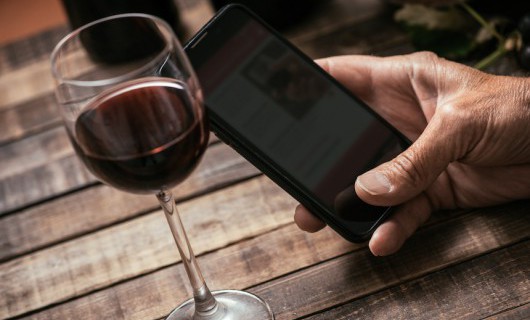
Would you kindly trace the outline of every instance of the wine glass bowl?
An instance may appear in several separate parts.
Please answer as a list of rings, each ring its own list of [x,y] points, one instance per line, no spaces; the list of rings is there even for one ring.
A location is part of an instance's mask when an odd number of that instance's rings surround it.
[[[70,136],[77,153],[91,172],[101,180],[116,188],[133,193],[155,193],[161,190],[168,190],[182,182],[195,168],[206,148],[208,132],[201,105],[189,96],[186,86],[180,81],[158,77],[149,77],[123,83],[91,100],[76,119],[74,129]]]
[[[122,14],[101,19],[76,29],[60,41],[52,53],[51,61],[56,87],[55,93],[68,136],[76,153],[91,173],[104,183],[127,192],[142,194],[156,194],[164,212],[193,289],[193,298],[175,309],[168,319],[222,320],[233,319],[274,319],[272,312],[265,302],[253,295],[242,291],[226,290],[210,292],[205,282],[190,245],[170,191],[189,176],[198,164],[207,147],[209,132],[201,90],[195,74],[181,46],[170,27],[162,20],[146,14]]]

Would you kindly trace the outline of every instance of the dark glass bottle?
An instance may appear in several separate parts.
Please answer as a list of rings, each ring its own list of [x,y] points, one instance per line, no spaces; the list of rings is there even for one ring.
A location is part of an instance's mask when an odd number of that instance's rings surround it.
[[[279,30],[284,30],[296,24],[310,14],[315,11],[317,5],[324,2],[324,0],[267,0],[211,0],[214,8],[218,10],[225,5],[232,3],[238,3],[246,6],[253,11],[265,21],[273,27]]]
[[[155,52],[159,52],[163,43],[158,42],[159,37],[153,34],[157,30],[143,19],[123,19],[121,20],[109,21],[81,33],[80,38],[86,50],[94,61],[110,64],[125,63],[148,57]],[[180,39],[184,37],[184,30],[180,22],[179,13],[174,0],[62,0],[71,28],[75,29],[96,20],[113,15],[127,13],[144,13],[153,15],[163,19],[170,25]]]
[[[93,21],[101,18],[117,14],[126,13],[144,13],[154,15],[159,17],[166,21],[173,29],[178,37],[182,39],[184,35],[184,29],[181,24],[179,13],[174,0],[62,0],[63,6],[67,14],[70,26],[74,29]]]

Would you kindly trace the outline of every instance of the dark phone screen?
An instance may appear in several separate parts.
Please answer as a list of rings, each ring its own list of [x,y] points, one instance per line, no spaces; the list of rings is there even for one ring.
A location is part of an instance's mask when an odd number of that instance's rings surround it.
[[[357,176],[381,162],[389,159],[401,151],[401,141],[398,136],[348,93],[338,87],[314,65],[294,52],[287,44],[269,32],[267,28],[240,9],[227,11],[223,17],[214,22],[202,39],[188,49],[188,53],[203,88],[208,111],[231,128],[225,131],[234,131],[265,158],[275,163],[285,175],[298,182],[304,192],[314,198],[339,221],[355,232],[366,232],[386,209],[365,205],[356,197],[353,184]]]

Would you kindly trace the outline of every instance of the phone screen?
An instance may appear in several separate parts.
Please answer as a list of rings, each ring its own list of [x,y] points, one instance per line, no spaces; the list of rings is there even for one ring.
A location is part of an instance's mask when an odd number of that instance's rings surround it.
[[[228,10],[210,25],[196,43],[187,49],[190,60],[196,71],[204,93],[205,102],[211,117],[217,121],[217,127],[237,139],[265,162],[273,166],[301,191],[304,196],[312,199],[331,216],[332,222],[340,224],[353,233],[362,234],[370,230],[387,209],[365,205],[356,197],[353,185],[357,176],[381,162],[388,160],[402,150],[403,141],[396,132],[379,119],[358,100],[328,77],[318,66],[295,50],[241,8]]]

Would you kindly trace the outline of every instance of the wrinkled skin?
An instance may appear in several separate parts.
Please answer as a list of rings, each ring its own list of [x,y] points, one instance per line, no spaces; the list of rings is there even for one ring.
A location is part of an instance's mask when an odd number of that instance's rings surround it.
[[[481,207],[504,203],[518,199],[530,198],[530,79],[489,75],[463,65],[442,59],[433,54],[427,52],[386,58],[362,56],[343,56],[317,60],[318,64],[386,119],[413,142],[412,146],[392,160],[358,177],[354,188],[361,199],[370,204],[383,206],[398,205],[396,212],[375,231],[369,243],[370,249],[374,255],[388,255],[396,252],[421,224],[425,222],[433,211],[444,209]],[[295,209],[295,221],[302,230],[315,233],[326,225],[311,214],[302,205]]]

